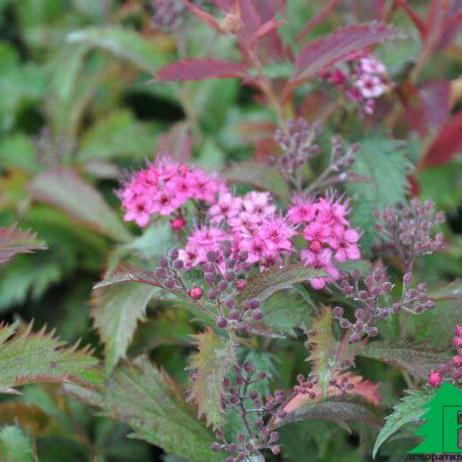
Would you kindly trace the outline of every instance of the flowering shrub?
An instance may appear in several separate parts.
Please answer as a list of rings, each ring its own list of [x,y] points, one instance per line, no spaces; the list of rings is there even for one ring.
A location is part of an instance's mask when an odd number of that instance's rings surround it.
[[[1,220],[0,235],[0,310],[11,310],[0,325],[0,391],[9,397],[0,401],[0,459],[10,461],[97,461],[231,462],[368,461],[380,453],[381,460],[400,461],[420,441],[407,436],[406,428],[420,424],[426,405],[444,382],[462,386],[460,174],[462,84],[457,54],[462,9],[457,0],[391,1],[212,0],[153,0],[149,2],[54,2],[0,2],[16,39],[0,44],[0,57],[6,64],[0,92],[6,107],[0,111]]]

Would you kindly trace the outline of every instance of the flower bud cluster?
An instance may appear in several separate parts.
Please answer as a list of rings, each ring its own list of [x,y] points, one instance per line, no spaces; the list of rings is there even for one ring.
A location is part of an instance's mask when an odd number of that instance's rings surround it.
[[[249,457],[259,454],[262,450],[268,449],[274,454],[279,454],[281,449],[278,443],[279,433],[272,428],[270,424],[272,417],[284,418],[286,414],[282,409],[287,397],[284,392],[278,391],[265,397],[261,396],[255,389],[253,385],[267,378],[267,374],[263,372],[257,372],[253,364],[247,361],[243,364],[234,365],[232,377],[225,379],[223,385],[223,395],[222,399],[224,410],[236,413],[242,421],[245,432],[237,435],[234,441],[228,441],[222,431],[216,432],[217,442],[212,445],[214,451],[226,451],[229,455],[224,461],[229,462],[247,461]]]
[[[382,213],[376,212],[377,224],[376,228],[383,236],[396,255],[398,255],[407,271],[411,271],[415,260],[417,257],[430,254],[443,248],[444,241],[444,237],[442,233],[438,233],[433,238],[433,228],[438,225],[444,222],[445,218],[444,214],[435,212],[435,205],[430,199],[422,203],[417,199],[413,199],[407,204],[401,204],[398,209],[392,208],[385,208]]]
[[[389,304],[389,300],[393,286],[382,263],[378,262],[374,266],[372,272],[362,280],[359,271],[355,271],[350,274],[343,274],[340,283],[340,287],[345,297],[357,301],[357,307],[354,312],[354,320],[350,320],[345,317],[343,308],[338,306],[334,308],[333,315],[339,322],[341,327],[350,331],[350,342],[355,343],[366,337],[374,337],[378,335],[379,331],[375,324],[378,320],[387,318],[394,313],[405,311],[415,315],[434,307],[435,303],[427,294],[425,284],[419,284],[414,289],[408,285],[412,282],[412,274],[406,273],[403,277],[403,291],[400,299]]]
[[[169,291],[185,295],[197,302],[204,301],[204,308],[208,310],[208,314],[214,316],[218,328],[231,328],[241,333],[246,333],[252,323],[262,319],[261,302],[257,299],[239,300],[239,295],[246,288],[248,273],[254,266],[247,262],[248,254],[244,251],[236,253],[232,251],[230,241],[224,241],[220,243],[217,251],[209,250],[206,254],[204,261],[194,268],[187,268],[181,258],[181,250],[172,249],[167,256],[160,259],[158,267],[154,270],[153,275],[159,286]],[[196,277],[194,284],[189,283],[188,273],[197,272],[197,268],[202,274],[199,283]]]
[[[297,380],[298,384],[294,387],[294,392],[306,395],[312,400],[314,400],[322,397],[322,391],[317,374],[311,373],[306,377],[302,374],[297,375]],[[345,396],[346,394],[351,393],[354,388],[354,384],[350,380],[349,376],[345,375],[340,375],[342,376],[332,378],[329,382],[329,386],[334,388],[337,395]]]
[[[275,140],[279,144],[283,151],[282,155],[271,159],[272,163],[278,166],[286,179],[290,179],[294,172],[320,153],[319,147],[315,142],[316,137],[320,134],[320,126],[317,124],[311,124],[303,118],[298,118],[288,122],[287,126],[287,130],[277,129],[274,136]]]
[[[453,344],[456,350],[456,354],[447,363],[443,364],[438,368],[430,372],[427,381],[429,386],[436,388],[440,386],[443,381],[448,381],[454,384],[462,384],[462,326],[457,326],[454,333]]]
[[[185,15],[187,8],[181,0],[152,0],[152,4],[154,12],[151,20],[153,27],[161,28],[170,31],[178,30],[184,23],[185,19]]]
[[[375,101],[390,89],[390,81],[384,64],[375,57],[364,52],[352,54],[345,62],[338,66],[324,71],[320,76],[326,81],[335,87],[349,99],[359,105],[362,113],[367,114],[373,114],[375,107]]]

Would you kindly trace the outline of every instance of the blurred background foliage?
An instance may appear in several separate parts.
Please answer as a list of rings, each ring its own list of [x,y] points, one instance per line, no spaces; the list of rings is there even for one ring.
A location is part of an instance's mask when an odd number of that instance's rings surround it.
[[[120,291],[140,288],[116,289],[111,298],[92,296],[92,286],[117,262],[140,255],[156,258],[169,247],[169,223],[156,223],[142,233],[122,221],[116,190],[125,170],[137,169],[159,149],[180,147],[191,133],[194,162],[210,169],[221,169],[232,161],[264,155],[254,147],[272,116],[254,97],[253,91],[232,78],[179,85],[153,83],[154,71],[182,55],[237,57],[231,38],[217,36],[194,18],[188,18],[176,36],[152,27],[152,4],[139,0],[0,0],[0,225],[18,224],[22,229],[34,229],[50,250],[17,257],[0,271],[0,310],[3,321],[34,321],[36,328],[46,324],[67,342],[82,341],[103,352],[94,328],[123,312],[113,303],[134,303]],[[24,388],[22,397],[0,401],[0,444],[32,437],[42,461],[181,461],[147,444],[125,438],[127,428],[106,418],[95,416],[83,405],[62,395],[56,386],[35,385]],[[299,101],[306,97],[302,111],[305,118],[325,121],[324,139],[337,132],[349,141],[363,141],[372,157],[376,176],[386,175],[393,156],[383,157],[389,147],[384,138],[394,136],[406,141],[406,152],[399,159],[403,179],[406,163],[418,163],[430,140],[420,136],[402,116],[398,93],[389,96],[384,104],[396,108],[394,124],[377,117],[366,123],[344,107],[329,115],[334,100],[320,83],[313,82],[300,89]],[[417,171],[413,184],[423,198],[431,198],[450,216],[446,229],[448,244],[445,252],[422,261],[421,276],[434,285],[462,277],[462,157],[455,156],[440,165]],[[146,321],[139,325],[128,355],[147,353],[181,383],[185,385],[187,358],[192,349],[192,336],[199,328],[187,310],[154,298],[149,302]],[[286,461],[369,461],[371,430],[359,425],[351,435],[327,422],[293,424],[283,430]],[[272,372],[275,385],[293,385],[295,373],[306,370],[304,344],[287,339],[272,352],[260,339],[253,343],[253,361]],[[460,33],[448,48],[435,52],[420,74],[419,82],[445,81],[450,89],[451,106],[444,118],[461,108],[462,39]],[[400,10],[392,19],[406,34],[406,40],[381,46],[378,52],[395,82],[403,81],[422,49],[418,34],[406,15]],[[462,318],[458,302],[448,299],[441,303],[452,304],[441,318],[433,312],[415,320],[416,339],[440,348],[452,326]],[[350,22],[374,19],[369,0],[346,0],[309,34],[313,39]],[[370,379],[381,382],[384,407],[396,402],[404,384],[402,375],[393,368],[365,358],[359,365]],[[296,32],[325,5],[323,1],[288,0],[287,23],[280,29],[286,43],[293,43]],[[380,460],[398,461],[413,439],[400,438],[385,446],[386,453]],[[137,293],[137,314],[117,322],[136,322],[152,294]],[[279,63],[266,71],[285,77],[290,71],[290,63]],[[429,1],[411,1],[418,11],[426,11]],[[104,316],[91,320],[95,309],[104,310]],[[113,355],[115,363],[121,354],[106,349],[106,356]],[[275,319],[282,330],[288,329],[284,319]],[[292,293],[289,298],[296,303],[300,293]],[[393,337],[393,324],[386,327]],[[376,201],[381,199],[378,187]]]

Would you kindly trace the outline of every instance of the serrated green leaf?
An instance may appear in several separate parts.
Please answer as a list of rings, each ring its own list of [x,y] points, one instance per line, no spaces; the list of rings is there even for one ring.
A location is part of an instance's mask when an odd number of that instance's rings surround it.
[[[248,161],[235,164],[226,171],[224,173],[227,180],[232,183],[242,184],[246,184],[258,189],[271,192],[286,203],[288,203],[290,198],[290,192],[287,183],[278,170],[270,166],[254,162]]]
[[[138,158],[142,159],[151,154],[154,144],[152,130],[145,124],[136,121],[132,114],[128,111],[125,110],[113,112],[108,116],[99,120],[90,129],[86,131],[81,141],[80,149],[76,157],[81,161],[85,161],[93,159],[116,159],[122,157]]]
[[[121,221],[108,205],[98,191],[83,179],[75,172],[71,170],[60,169],[52,171],[45,172],[37,176],[32,182],[29,188],[34,198],[62,209],[75,219],[108,236],[118,241],[127,241],[131,239],[131,235]]]
[[[152,74],[156,71],[157,68],[167,63],[166,56],[159,47],[156,41],[144,39],[141,35],[132,30],[114,26],[108,27],[95,27],[72,32],[67,35],[68,42],[85,44],[108,51],[117,57],[128,61],[143,70]]]
[[[375,458],[380,447],[387,439],[402,427],[409,423],[419,421],[420,417],[425,413],[425,407],[434,396],[435,394],[435,389],[425,389],[423,390],[408,390],[407,393],[398,404],[394,406],[393,413],[386,417],[386,423],[381,429],[376,440],[373,450],[373,457]]]
[[[405,371],[416,378],[425,379],[428,375],[430,371],[447,362],[451,356],[449,352],[440,352],[428,351],[428,346],[408,345],[399,343],[390,345],[384,342],[376,341],[368,344],[358,352],[359,356],[375,359],[397,367]]]
[[[38,461],[34,454],[31,439],[17,426],[5,426],[0,429],[0,459],[6,462],[31,462]]]
[[[244,301],[250,299],[257,298],[262,302],[278,291],[292,288],[294,284],[302,282],[307,282],[314,277],[321,277],[325,275],[323,271],[305,267],[299,263],[290,264],[283,268],[275,268],[257,274],[249,280],[244,290],[239,296],[239,300]]]
[[[332,375],[335,370],[335,355],[336,343],[332,329],[332,310],[325,306],[320,316],[313,320],[312,327],[308,336],[308,344],[310,353],[309,360],[312,365],[312,372],[318,376],[323,396],[327,396],[327,391]]]
[[[105,346],[105,363],[107,372],[111,372],[121,358],[124,358],[139,322],[144,319],[147,304],[151,298],[159,289],[151,286],[134,283],[128,283],[104,288],[94,292],[92,315],[95,327],[98,331]]]
[[[380,211],[385,207],[393,205],[405,199],[407,173],[409,169],[409,164],[405,154],[405,144],[397,140],[377,137],[359,141],[361,148],[357,156],[352,171],[368,179],[367,182],[347,184],[347,191],[353,201],[350,217],[353,225],[361,229],[364,233],[361,239],[361,249],[366,252],[370,250],[376,239],[377,235],[375,228],[375,209]]]
[[[330,397],[321,401],[313,402],[305,405],[291,412],[284,418],[283,423],[295,422],[306,420],[324,420],[331,421],[344,427],[347,422],[365,422],[376,426],[380,420],[371,407],[363,400],[356,397],[347,396],[345,397]]]
[[[30,231],[25,231],[19,230],[15,225],[7,228],[0,228],[0,264],[3,264],[7,262],[16,255],[20,254],[31,253],[36,250],[42,250],[47,249],[46,244],[38,240],[36,234]]]
[[[213,452],[210,447],[214,440],[213,434],[200,422],[196,419],[191,410],[185,403],[181,391],[177,388],[172,379],[152,365],[147,358],[139,357],[133,364],[117,368],[99,396],[95,393],[89,395],[86,389],[76,386],[67,386],[66,390],[73,395],[84,401],[99,407],[104,414],[130,426],[134,432],[131,437],[142,439],[162,448],[165,452],[184,458],[190,462],[222,462],[222,456]]]
[[[224,410],[222,404],[223,381],[225,378],[229,367],[235,360],[235,347],[234,343],[231,339],[217,336],[213,330],[209,329],[204,332],[196,336],[196,342],[197,352],[192,356],[190,368],[195,371],[195,379],[192,384],[191,390],[192,394],[191,398],[197,405],[199,418],[205,416],[208,425],[216,429],[221,429],[224,423]]]
[[[37,382],[73,382],[85,384],[95,384],[101,382],[101,377],[98,367],[98,360],[92,356],[88,348],[77,350],[78,344],[67,348],[64,343],[46,332],[44,328],[36,333],[32,333],[32,323],[25,331],[13,334],[11,326],[0,326],[0,339],[4,340],[0,345],[0,390],[5,391],[21,385]],[[8,333],[12,338],[7,338]]]
[[[274,331],[287,335],[295,335],[294,328],[308,329],[311,322],[311,308],[303,298],[296,293],[286,293],[280,292],[273,295],[263,303],[262,307],[263,317],[263,322]]]

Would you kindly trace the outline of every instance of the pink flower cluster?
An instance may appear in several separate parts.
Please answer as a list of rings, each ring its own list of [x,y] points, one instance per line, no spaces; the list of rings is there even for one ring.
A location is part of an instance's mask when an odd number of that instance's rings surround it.
[[[193,267],[206,262],[206,254],[211,250],[220,254],[220,242],[226,240],[230,242],[235,255],[245,254],[247,263],[260,265],[262,269],[272,266],[281,261],[281,256],[290,254],[294,248],[291,239],[296,233],[284,217],[279,216],[269,193],[252,191],[241,197],[236,197],[228,193],[221,194],[216,202],[209,210],[209,216],[212,226],[199,228],[188,238],[187,245],[180,255],[186,267]]]
[[[305,266],[313,268],[321,269],[330,276],[314,278],[310,281],[313,288],[318,289],[324,288],[327,283],[337,280],[341,275],[334,262],[343,262],[347,260],[358,260],[360,256],[360,250],[358,244],[360,233],[352,227],[347,219],[348,209],[346,204],[332,198],[320,198],[314,201],[298,197],[288,211],[289,221],[294,225],[301,226],[303,236],[308,243],[307,248],[301,251],[300,257]]]
[[[456,326],[453,342],[455,348],[457,352],[448,363],[441,365],[438,369],[431,371],[428,377],[428,383],[431,387],[436,388],[440,386],[443,380],[447,379],[454,383],[460,383],[462,380],[462,326]]]
[[[378,59],[371,55],[364,53],[355,53],[346,60],[343,66],[324,71],[321,76],[328,82],[345,94],[349,99],[359,104],[362,110],[366,114],[372,114],[375,109],[375,100],[384,94],[391,87],[385,66]]]
[[[141,227],[146,227],[152,216],[157,215],[167,216],[180,209],[188,200],[192,199],[212,204],[216,202],[218,194],[225,193],[227,189],[223,181],[199,168],[177,163],[165,156],[157,157],[155,162],[146,168],[135,173],[126,183],[120,193],[123,208],[125,212],[124,221],[134,221]]]

